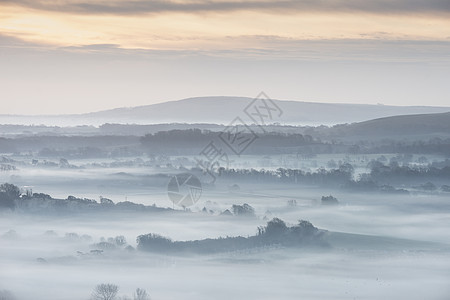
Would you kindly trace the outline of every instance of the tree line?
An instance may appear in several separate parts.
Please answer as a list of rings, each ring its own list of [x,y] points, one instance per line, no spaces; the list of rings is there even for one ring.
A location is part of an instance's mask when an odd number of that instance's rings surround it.
[[[264,247],[268,247],[276,245],[287,247],[318,246],[322,247],[327,245],[322,238],[325,232],[317,228],[307,221],[301,220],[295,225],[291,226],[287,226],[283,220],[275,218],[268,222],[266,226],[260,226],[256,235],[247,237],[238,236],[236,237],[221,237],[214,239],[208,239],[189,241],[173,241],[169,238],[153,233],[141,235],[137,237],[137,249],[143,251],[150,252],[179,254],[183,253],[202,254],[208,254],[246,250],[254,248]]]

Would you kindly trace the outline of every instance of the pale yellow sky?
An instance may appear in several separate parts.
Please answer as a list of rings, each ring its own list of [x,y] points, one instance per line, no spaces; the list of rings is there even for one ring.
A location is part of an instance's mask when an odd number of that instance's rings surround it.
[[[275,99],[297,100],[317,102],[336,102],[403,105],[428,105],[449,106],[450,92],[450,2],[439,0],[319,0],[283,0],[279,1],[257,0],[180,0],[176,1],[152,0],[0,0],[0,102],[9,104],[1,106],[0,114],[38,114],[79,113],[128,106],[143,105],[198,96],[255,96],[262,90]]]
[[[241,10],[183,11],[164,11],[156,13],[147,12],[141,13],[101,13],[95,10],[89,13],[75,11],[54,11],[49,9],[38,9],[32,5],[18,5],[14,2],[0,4],[0,33],[22,39],[28,42],[49,44],[56,46],[75,46],[95,44],[114,44],[124,48],[162,49],[167,50],[264,48],[261,37],[268,37],[267,41],[272,39],[299,40],[343,39],[431,40],[444,41],[450,40],[450,19],[448,15],[415,12],[403,14],[398,12],[390,13],[375,11],[333,11],[269,10],[247,9]]]

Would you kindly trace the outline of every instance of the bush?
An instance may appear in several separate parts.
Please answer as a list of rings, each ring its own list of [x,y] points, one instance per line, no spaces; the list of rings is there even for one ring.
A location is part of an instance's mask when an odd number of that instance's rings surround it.
[[[5,184],[0,185],[0,208],[7,208],[14,209],[15,205],[14,200],[19,198],[21,193],[20,194],[20,190],[17,186],[7,183],[3,183]]]
[[[233,214],[237,216],[254,216],[255,214],[254,208],[246,203],[242,205],[233,205],[232,208]]]
[[[331,196],[322,196],[321,200],[321,204],[324,205],[338,205],[339,203],[337,199],[337,198],[334,197],[330,195]]]

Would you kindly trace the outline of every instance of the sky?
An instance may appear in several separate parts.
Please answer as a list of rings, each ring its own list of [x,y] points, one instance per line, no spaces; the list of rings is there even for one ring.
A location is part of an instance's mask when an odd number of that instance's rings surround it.
[[[0,100],[2,104],[0,114],[56,114],[89,112],[112,108],[143,105],[200,96],[257,96],[262,90],[273,99],[319,102],[359,103],[369,104],[450,106],[450,0],[420,0],[325,0],[269,1],[263,0],[133,1],[33,0],[0,0]]]

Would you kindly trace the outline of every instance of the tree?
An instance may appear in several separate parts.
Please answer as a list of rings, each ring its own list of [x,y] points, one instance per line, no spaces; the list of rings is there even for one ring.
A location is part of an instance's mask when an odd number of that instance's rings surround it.
[[[16,186],[12,184],[7,183],[3,183],[5,184],[0,185],[0,192],[4,192],[5,193],[10,197],[14,199],[19,198],[20,194],[20,189]]]
[[[255,211],[253,207],[248,204],[244,203],[243,205],[232,205],[232,208],[234,215],[239,216],[253,216],[255,215]]]
[[[265,230],[265,234],[268,236],[279,236],[285,233],[288,228],[286,225],[286,223],[282,220],[278,218],[273,218],[272,220],[268,222],[266,227]]]
[[[313,224],[308,221],[303,220],[299,220],[299,224],[293,227],[292,226],[292,230],[295,235],[300,237],[303,238],[309,237],[310,238],[316,236],[316,234],[320,231]]]
[[[126,244],[126,238],[123,236],[116,236],[114,239],[114,243],[118,246],[122,246]]]
[[[100,202],[102,205],[109,206],[114,206],[114,202],[111,200],[107,198],[105,198],[101,196],[100,197]]]
[[[338,199],[330,195],[331,196],[322,196],[321,200],[321,204],[324,205],[337,205],[339,204]]]
[[[5,184],[0,185],[0,207],[2,207],[14,209],[15,205],[14,200],[19,198],[20,194],[20,189],[16,186],[12,184],[7,183],[3,183]]]
[[[344,163],[339,166],[339,170],[343,175],[349,179],[351,179],[353,175],[354,171],[354,167],[350,164],[348,163]]]
[[[62,158],[61,157],[60,162],[59,164],[61,168],[66,168],[70,166],[68,160],[64,158]]]
[[[118,286],[114,284],[107,284],[103,283],[96,286],[92,294],[92,300],[112,300],[116,299],[117,294],[119,290]]]
[[[139,288],[137,288],[133,296],[133,299],[136,300],[150,300],[150,298],[147,293],[146,290]]]
[[[143,235],[139,235],[136,240],[137,242],[137,248],[140,250],[148,251],[165,252],[169,251],[173,246],[173,243],[171,239],[162,236],[157,234],[150,233],[150,234]]]

